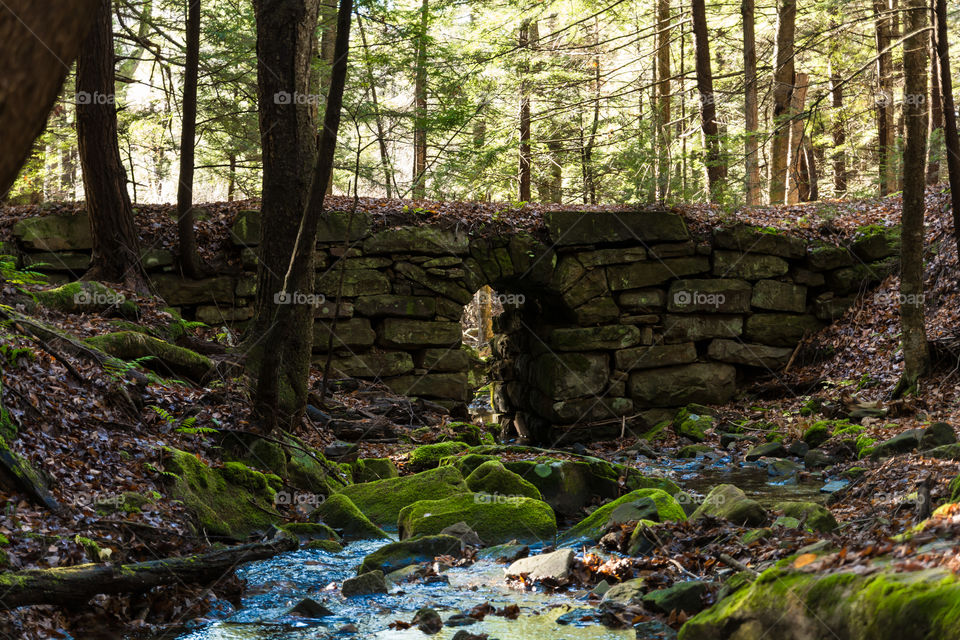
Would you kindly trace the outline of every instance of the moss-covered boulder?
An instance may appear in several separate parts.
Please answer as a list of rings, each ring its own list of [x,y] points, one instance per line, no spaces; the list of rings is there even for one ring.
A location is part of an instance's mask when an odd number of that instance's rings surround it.
[[[825,442],[831,437],[831,427],[832,421],[826,420],[816,422],[806,429],[802,436],[803,441],[812,448],[818,447]]]
[[[200,530],[208,536],[244,540],[252,531],[263,530],[283,519],[274,509],[275,492],[266,476],[239,463],[228,463],[224,468],[212,468],[190,453],[166,446],[163,450],[165,470],[170,474],[169,495],[175,499],[180,500],[195,517]]]
[[[501,544],[515,539],[519,542],[535,544],[552,544],[556,538],[557,528],[555,515],[549,505],[542,501],[524,497],[495,495],[482,493],[469,493],[437,500],[418,501],[404,508],[399,515],[398,523],[401,539],[421,535],[438,534],[446,528],[463,521],[487,544]]]
[[[100,313],[112,311],[126,318],[136,318],[138,311],[137,305],[123,294],[97,281],[78,281],[69,283],[53,288],[40,291],[35,294],[37,302],[46,307],[69,313]]]
[[[673,421],[673,426],[674,430],[677,434],[688,438],[696,442],[703,442],[706,438],[706,430],[713,427],[713,416],[706,414],[696,413],[687,408],[683,408],[677,413]]]
[[[129,361],[141,359],[144,366],[158,371],[166,375],[184,376],[195,381],[202,381],[215,366],[208,357],[142,333],[133,331],[121,331],[92,337],[85,339],[89,344],[120,360]]]
[[[380,570],[387,574],[411,565],[432,561],[436,556],[447,555],[459,556],[462,549],[461,541],[455,537],[447,535],[428,535],[387,544],[365,557],[358,571],[358,575],[371,571]]]
[[[435,500],[470,492],[462,476],[453,466],[444,466],[409,476],[382,480],[366,483],[350,485],[341,489],[340,493],[351,499],[365,516],[377,525],[387,530],[394,530],[401,510],[406,506],[422,500]]]
[[[383,479],[398,478],[399,474],[396,466],[390,458],[362,458],[350,463],[353,482],[358,483],[370,482]]]
[[[386,539],[390,537],[366,517],[348,497],[342,494],[332,494],[317,507],[310,515],[311,520],[325,524],[339,531],[344,541],[363,539]]]
[[[25,218],[20,220],[13,225],[13,233],[26,248],[35,250],[56,251],[66,250],[70,251],[92,249],[92,237],[88,215],[84,211],[76,215],[53,215]]]
[[[797,518],[807,529],[824,533],[830,533],[837,529],[838,523],[830,511],[823,506],[812,502],[781,502],[774,505],[774,509],[783,512],[787,517]]]
[[[821,638],[841,638],[845,640],[899,640],[903,638],[953,638],[960,623],[960,581],[947,570],[937,569],[901,573],[885,572],[865,574],[840,572],[827,575],[773,568],[766,571],[747,588],[743,588],[687,621],[680,631],[679,640],[759,640],[764,637],[782,640],[809,640]]]
[[[710,516],[727,520],[735,524],[754,526],[758,526],[766,522],[768,518],[767,513],[759,503],[747,497],[745,493],[734,485],[722,484],[712,488],[702,503],[691,516],[690,520],[696,520],[705,516]]]
[[[466,483],[472,492],[506,496],[518,496],[531,498],[537,500],[542,500],[542,496],[539,490],[531,483],[525,480],[517,474],[507,470],[498,460],[490,460],[477,467],[466,479]]]
[[[316,540],[330,540],[338,542],[342,539],[330,526],[320,523],[311,523],[290,523],[282,525],[279,528],[289,534],[298,538],[302,544],[304,543]]]
[[[651,610],[665,614],[669,614],[673,611],[681,611],[691,614],[700,613],[705,607],[705,598],[711,590],[708,583],[702,581],[692,580],[693,581],[678,582],[669,587],[652,591],[642,597],[643,604]]]
[[[670,494],[658,489],[638,489],[600,507],[565,533],[562,537],[563,542],[568,542],[587,539],[597,541],[611,525],[646,520],[654,522],[683,521],[687,519],[682,507]],[[655,508],[650,510],[651,501]]]
[[[415,449],[410,453],[409,464],[413,469],[422,470],[437,467],[442,459],[467,450],[470,446],[465,443],[456,441],[450,441],[440,443],[423,445]]]

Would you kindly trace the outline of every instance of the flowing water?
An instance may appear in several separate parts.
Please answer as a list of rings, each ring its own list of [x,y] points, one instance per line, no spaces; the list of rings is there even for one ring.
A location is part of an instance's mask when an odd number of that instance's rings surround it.
[[[193,629],[178,637],[182,640],[271,640],[331,638],[423,639],[425,635],[414,627],[406,630],[389,629],[390,622],[409,622],[420,607],[432,607],[444,618],[487,602],[499,608],[516,603],[522,612],[516,621],[490,615],[483,620],[464,628],[470,633],[485,633],[500,640],[523,640],[537,638],[580,640],[613,640],[639,637],[632,629],[614,630],[595,623],[561,624],[556,618],[576,608],[588,606],[585,591],[569,591],[557,593],[525,592],[509,589],[504,582],[503,565],[481,560],[471,566],[443,571],[449,582],[403,584],[389,593],[343,599],[337,586],[345,579],[354,576],[363,557],[385,543],[378,541],[353,542],[337,555],[317,550],[301,550],[245,566],[237,573],[248,581],[248,590],[239,611],[225,604],[217,620],[194,625]],[[770,477],[760,463],[736,463],[725,457],[713,461],[705,458],[686,461],[641,461],[636,463],[643,472],[670,477],[686,490],[703,495],[715,484],[731,483],[767,506],[781,500],[822,501],[826,496],[818,491],[825,483],[820,477],[801,480]],[[305,596],[324,604],[334,614],[320,619],[303,619],[286,614]],[[447,640],[461,628],[445,626],[434,638]],[[340,632],[347,625],[355,625],[355,633]]]

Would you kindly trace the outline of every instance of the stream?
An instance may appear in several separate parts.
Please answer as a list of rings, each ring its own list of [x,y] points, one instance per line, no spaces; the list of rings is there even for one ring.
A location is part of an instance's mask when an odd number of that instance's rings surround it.
[[[393,587],[390,593],[344,599],[339,593],[339,583],[353,576],[364,556],[386,543],[382,541],[362,541],[349,544],[339,554],[303,549],[242,567],[236,573],[248,583],[241,610],[234,610],[228,603],[202,621],[194,621],[187,632],[178,636],[179,640],[215,640],[344,638],[421,639],[426,637],[415,627],[405,630],[390,629],[390,623],[397,621],[409,622],[421,607],[433,607],[444,619],[487,601],[498,608],[516,603],[522,612],[516,621],[492,615],[467,627],[444,627],[434,638],[448,640],[460,629],[502,640],[522,640],[533,638],[580,640],[612,640],[638,637],[634,629],[614,630],[595,623],[564,624],[556,618],[579,607],[589,607],[586,589],[549,593],[508,589],[504,581],[504,565],[483,559],[468,567],[449,569],[441,573],[450,581],[419,582]],[[715,484],[732,483],[766,506],[781,500],[824,501],[826,494],[819,492],[825,481],[818,477],[799,482],[769,476],[760,463],[732,462],[727,456],[713,461],[707,458],[663,463],[642,458],[636,463],[643,472],[670,477],[686,490],[702,496]],[[286,613],[306,596],[331,609],[334,615],[313,619],[291,616]]]

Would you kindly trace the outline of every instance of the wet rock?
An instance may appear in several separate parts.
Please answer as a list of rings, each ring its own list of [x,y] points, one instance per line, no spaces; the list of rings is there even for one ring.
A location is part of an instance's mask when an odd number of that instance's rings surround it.
[[[752,436],[742,434],[724,433],[720,433],[720,444],[723,449],[727,449],[733,443],[744,441],[754,441],[757,439]]]
[[[460,630],[455,634],[454,634],[451,640],[487,640],[488,636],[487,634],[474,634],[469,632],[465,630]]]
[[[460,540],[452,536],[444,535],[433,535],[391,543],[384,546],[365,557],[358,573],[363,573],[378,570],[386,572],[392,572],[414,564],[431,561],[437,556],[446,555],[459,556],[462,548]]]
[[[451,627],[469,626],[478,622],[478,620],[462,612],[451,615],[444,623],[444,626]]]
[[[643,519],[655,522],[678,521],[686,520],[686,516],[682,508],[675,498],[660,489],[638,489],[600,507],[564,534],[562,540],[566,542],[586,539],[595,541],[599,540],[608,528],[615,524],[622,524],[625,520],[629,522],[635,515],[638,521]],[[641,518],[644,514],[649,517]]]
[[[676,631],[659,620],[651,620],[634,624],[637,639],[650,640],[675,640],[678,636]]]
[[[642,598],[643,604],[652,610],[666,614],[672,611],[683,611],[689,614],[696,614],[706,608],[705,599],[710,590],[709,584],[701,581],[678,582],[671,587],[650,592]]]
[[[316,619],[322,618],[328,616],[333,615],[333,612],[323,605],[310,598],[305,598],[288,611],[288,615]]]
[[[592,619],[596,617],[597,613],[595,609],[583,607],[579,607],[562,614],[556,618],[556,623],[562,625],[574,624],[586,620]]]
[[[723,484],[712,488],[690,519],[695,520],[704,516],[711,516],[727,520],[735,524],[754,526],[760,525],[767,521],[767,513],[759,503],[747,497],[742,490],[733,485]]]
[[[561,549],[553,552],[541,554],[518,560],[510,565],[505,571],[506,576],[518,576],[525,575],[532,580],[539,580],[548,579],[561,582],[569,577],[575,553],[572,549]]]
[[[821,493],[834,493],[844,488],[849,484],[849,480],[840,480],[838,479],[827,482],[820,490]]]
[[[706,456],[715,453],[711,447],[707,445],[696,444],[694,445],[687,445],[679,449],[676,455],[676,458],[681,459],[691,459]]]
[[[646,591],[644,578],[635,578],[612,586],[603,596],[603,603],[615,603],[623,605],[638,604],[642,601],[642,598]]]
[[[702,442],[706,437],[706,430],[713,427],[713,416],[700,414],[691,411],[687,408],[679,410],[673,421],[673,426],[674,430],[677,434],[688,438],[696,442]]]
[[[357,449],[357,445],[340,441],[336,441],[324,448],[323,453],[326,458],[339,458],[354,453]]]
[[[465,522],[461,521],[445,528],[439,533],[442,535],[449,535],[457,538],[465,545],[477,547],[483,547],[485,544],[474,530],[469,527]]]
[[[778,459],[769,462],[767,466],[767,472],[769,476],[776,477],[780,477],[793,475],[802,469],[802,465],[799,464],[790,460],[782,459]]]
[[[796,440],[787,445],[787,453],[791,456],[799,458],[804,458],[810,449],[810,445],[801,440]]]
[[[528,545],[518,544],[514,542],[489,547],[478,552],[477,557],[480,559],[485,559],[497,562],[512,563],[521,558],[528,556],[530,550]]]
[[[780,442],[768,442],[757,446],[748,451],[745,457],[746,461],[756,461],[763,457],[767,457],[784,458],[788,456],[787,451]]]
[[[341,586],[341,592],[344,597],[350,597],[380,593],[387,593],[388,589],[383,571],[379,570],[372,570],[361,574],[353,578],[346,579]]]
[[[467,522],[480,538],[490,544],[497,544],[515,540],[527,543],[543,543],[550,544],[554,541],[557,530],[555,512],[544,502],[521,496],[505,496],[497,494],[466,493],[437,500],[422,500],[403,508],[398,517],[398,522],[401,538],[438,533],[448,526],[461,521]]]
[[[438,633],[443,628],[443,622],[439,614],[434,610],[430,608],[422,608],[416,612],[415,617],[411,620],[411,624],[416,625],[419,630],[425,634],[430,635]]]
[[[821,468],[830,466],[836,463],[836,459],[827,453],[819,449],[811,449],[804,457],[804,465],[809,469]]]
[[[602,597],[612,588],[610,584],[604,579],[594,586],[594,588],[588,594],[592,596]]]

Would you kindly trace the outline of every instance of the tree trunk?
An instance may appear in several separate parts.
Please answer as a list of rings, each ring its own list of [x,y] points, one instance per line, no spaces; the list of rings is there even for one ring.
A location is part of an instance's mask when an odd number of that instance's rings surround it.
[[[77,61],[76,84],[77,108],[77,136],[93,244],[91,264],[84,278],[123,283],[141,292],[148,291],[146,276],[141,265],[138,237],[126,183],[126,174],[121,160],[117,135],[117,119],[114,96],[114,58],[111,0],[100,0],[93,23]]]
[[[670,158],[671,86],[670,44],[671,34],[671,14],[670,0],[657,0],[657,93],[656,97],[657,149],[657,199],[662,202],[668,197],[670,182]]]
[[[292,430],[298,426],[305,407],[312,341],[314,308],[311,304],[284,304],[293,300],[310,301],[314,291],[313,249],[301,256],[291,279],[285,277],[294,253],[311,183],[316,151],[316,127],[308,101],[295,99],[297,95],[308,95],[318,13],[318,0],[254,0],[257,29],[258,90],[263,170],[259,255],[256,295],[256,316],[253,323],[247,365],[256,382],[254,413],[261,429],[268,432],[278,425]]]
[[[0,127],[3,133],[3,151],[0,155],[0,197],[5,195],[30,153],[34,141],[43,131],[50,111],[54,105],[70,66],[78,53],[99,6],[99,0],[5,0],[0,16],[0,64],[3,70],[3,80],[0,84]]]
[[[228,158],[229,166],[229,176],[227,196],[228,198],[228,202],[233,202],[235,198],[236,180],[236,167],[237,157],[235,153],[230,153]]]
[[[424,199],[426,192],[425,188],[427,157],[426,122],[427,112],[427,54],[426,49],[429,12],[428,0],[422,0],[420,29],[416,41],[416,60],[414,97],[415,101],[414,120],[414,144],[412,182],[412,199]]]
[[[771,144],[769,180],[770,204],[781,204],[785,202],[786,194],[790,129],[790,107],[794,88],[793,84],[795,72],[794,55],[796,0],[781,0],[778,7],[773,96],[773,122],[774,130]]]
[[[160,559],[136,563],[124,564],[94,563],[45,569],[32,569],[0,574],[9,583],[0,604],[1,609],[13,609],[24,606],[40,604],[82,606],[97,594],[139,593],[160,585],[211,584],[232,575],[234,569],[243,563],[266,559],[297,549],[296,539],[284,537],[265,543],[253,543],[220,549],[204,554]]]
[[[384,185],[387,199],[392,198],[392,190],[393,174],[387,148],[385,131],[376,91],[376,84],[367,41],[362,17],[358,14],[357,23],[364,53],[364,63],[370,88],[372,105],[373,109],[382,169],[384,177]]]
[[[831,62],[830,75],[830,89],[832,101],[832,128],[834,183],[834,197],[841,197],[847,191],[847,180],[845,151],[843,148],[845,144],[845,130],[842,110],[843,106],[843,96],[840,76]]]
[[[745,186],[746,204],[751,205],[760,205],[761,201],[757,132],[759,127],[757,83],[757,61],[755,45],[755,0],[741,0],[741,14],[743,26],[744,60],[745,134]]]
[[[720,143],[716,113],[716,100],[714,95],[706,17],[704,0],[692,0],[692,18],[694,37],[696,76],[700,100],[701,126],[706,150],[705,165],[709,192],[711,201],[718,201],[721,197],[726,176],[726,167],[721,157]]]
[[[319,24],[321,30],[319,48],[320,57],[323,62],[319,79],[319,96],[326,96],[329,90],[332,67],[334,63],[334,52],[337,23],[337,0],[320,0],[319,15]],[[314,122],[322,121],[323,114],[318,112],[320,101],[313,101]],[[326,189],[326,193],[332,193],[333,187],[333,173],[331,172]]]
[[[180,167],[177,197],[178,235],[178,263],[183,276],[190,278],[199,278],[200,268],[196,245],[192,191],[194,179],[195,142],[196,132],[201,9],[200,0],[187,0],[188,6],[186,25],[186,47],[182,109],[182,124],[180,154]]]
[[[518,197],[521,202],[529,202],[531,198],[531,163],[530,132],[531,128],[530,83],[529,79],[530,67],[529,61],[531,41],[535,41],[536,22],[524,21],[520,28],[518,40],[520,55],[524,57],[520,67],[521,80],[520,87],[519,132],[519,166],[518,170],[519,182],[519,192]]]
[[[809,76],[805,73],[797,73],[793,83],[794,89],[792,94],[790,111],[793,118],[790,124],[790,140],[788,158],[788,193],[787,204],[795,204],[801,200],[800,193],[800,185],[803,180],[801,173],[801,165],[803,161],[802,147],[805,136],[806,119],[801,117],[805,106],[805,101],[809,83]]]
[[[548,155],[550,163],[549,171],[550,175],[549,184],[549,195],[548,202],[561,204],[563,189],[562,145],[560,141],[556,140],[547,141]]]
[[[936,32],[932,30],[929,40],[930,50],[931,72],[930,76],[931,80],[929,110],[930,123],[928,161],[926,181],[928,185],[937,185],[940,180],[940,166],[943,147],[943,131],[944,125],[943,98],[941,94],[941,83],[937,51],[937,43]],[[932,24],[936,24],[935,10],[931,8]]]
[[[900,311],[904,368],[895,395],[916,392],[919,378],[927,373],[930,365],[929,352],[925,330],[923,277],[924,213],[926,141],[928,131],[927,106],[928,37],[924,30],[928,13],[924,0],[907,0],[906,5],[906,30],[910,35],[905,39],[903,52],[905,81],[903,107],[905,123],[903,204],[902,209]]]
[[[958,255],[960,255],[960,208],[954,205],[955,199],[960,192],[960,137],[958,137],[957,121],[953,94],[947,26],[947,13],[946,0],[935,0],[935,7],[938,65],[940,73],[942,104],[944,120],[944,143],[946,152],[951,199],[951,208]]]
[[[895,190],[896,178],[892,154],[895,147],[894,106],[892,83],[892,53],[889,49],[890,45],[890,31],[891,17],[884,0],[875,0],[874,4],[877,57],[876,73],[877,77],[876,112],[878,139],[879,195],[884,196]]]

